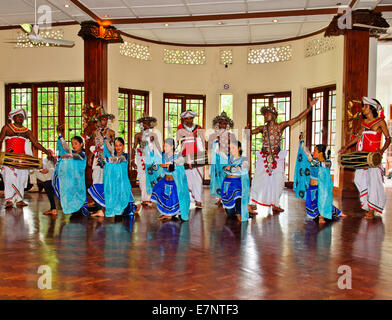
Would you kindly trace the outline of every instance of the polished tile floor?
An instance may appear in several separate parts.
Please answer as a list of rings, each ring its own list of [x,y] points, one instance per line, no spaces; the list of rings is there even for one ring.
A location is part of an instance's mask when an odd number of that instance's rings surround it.
[[[312,221],[306,221],[303,200],[296,199],[292,190],[285,190],[281,200],[285,212],[277,216],[269,215],[264,208],[256,218],[241,224],[236,221],[227,221],[223,208],[217,208],[205,187],[204,194],[206,207],[201,210],[191,209],[189,222],[161,222],[156,219],[158,215],[156,209],[143,209],[139,217],[131,221],[115,222],[90,218],[74,220],[60,213],[55,219],[41,214],[49,207],[45,194],[27,193],[26,198],[30,206],[23,209],[0,210],[0,299],[350,299],[392,299],[392,221],[390,213],[392,206],[392,189],[387,188],[388,200],[384,216],[370,222],[364,220],[357,199],[335,199],[335,204],[347,214],[347,218],[319,227]],[[339,275],[338,268],[343,265],[350,267],[352,276],[352,289],[341,290],[338,286]],[[43,265],[51,267],[51,289],[39,289],[38,284],[42,276],[49,277],[48,269],[39,273],[38,268]],[[135,197],[139,198],[139,190],[134,190]]]

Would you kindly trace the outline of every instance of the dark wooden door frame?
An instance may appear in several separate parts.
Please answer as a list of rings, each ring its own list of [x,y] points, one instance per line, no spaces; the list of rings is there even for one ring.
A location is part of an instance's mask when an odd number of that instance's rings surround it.
[[[165,100],[166,98],[181,99],[181,113],[185,111],[186,111],[186,100],[189,99],[198,99],[203,100],[203,111],[202,128],[205,129],[206,123],[206,95],[190,94],[167,93],[166,93],[163,93],[163,122],[164,120],[163,127],[163,141],[165,138]]]
[[[312,95],[317,92],[323,91],[323,105],[322,103],[323,108],[322,112],[323,116],[322,127],[322,143],[328,146],[328,135],[329,127],[328,129],[329,115],[329,101],[328,103],[329,97],[328,92],[336,89],[336,84],[328,85],[319,87],[311,88],[307,89],[307,100],[312,99]],[[312,122],[313,108],[308,114],[306,118],[306,142],[307,146],[312,146],[312,139],[313,133],[312,126]]]
[[[84,82],[58,82],[50,81],[48,82],[21,83],[9,83],[5,85],[5,118],[8,123],[8,115],[11,110],[11,90],[17,88],[31,88],[31,110],[32,126],[31,130],[34,136],[38,138],[38,96],[37,89],[41,87],[58,87],[58,123],[65,123],[65,87],[84,86]],[[33,153],[36,157],[38,154],[38,150],[33,147]]]
[[[274,98],[285,97],[289,96],[290,98],[290,105],[289,116],[291,119],[292,113],[292,107],[291,109],[292,101],[292,92],[290,91],[283,91],[281,92],[257,93],[258,94],[248,94],[247,99],[247,121],[251,126],[252,118],[252,99],[259,98],[264,98],[268,97],[269,99],[269,104],[273,105],[273,100]],[[291,136],[290,133],[286,139],[288,139],[288,144],[290,147],[291,143]],[[252,168],[251,157],[251,151],[250,149],[249,160],[250,164],[250,168]],[[289,173],[289,177],[290,175],[290,156],[288,159]],[[252,135],[250,135],[250,148],[252,144]],[[292,186],[292,183],[288,182],[286,182],[286,186]],[[251,170],[249,173],[251,177]]]

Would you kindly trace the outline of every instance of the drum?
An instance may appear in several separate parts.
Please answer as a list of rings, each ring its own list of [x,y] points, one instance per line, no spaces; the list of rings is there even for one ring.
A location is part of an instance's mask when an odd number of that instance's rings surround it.
[[[373,168],[378,167],[381,163],[382,159],[382,155],[377,152],[368,152],[358,151],[351,153],[343,154],[339,155],[338,160],[339,165],[345,168],[354,169],[358,169]]]
[[[42,169],[42,159],[31,156],[26,154],[18,153],[14,153],[0,152],[0,165],[3,165],[18,169]]]
[[[192,168],[201,167],[209,164],[208,159],[208,155],[207,151],[203,153],[199,153],[191,155],[191,160]],[[189,169],[188,159],[185,155],[184,157],[185,163],[184,162],[184,167],[185,169]]]

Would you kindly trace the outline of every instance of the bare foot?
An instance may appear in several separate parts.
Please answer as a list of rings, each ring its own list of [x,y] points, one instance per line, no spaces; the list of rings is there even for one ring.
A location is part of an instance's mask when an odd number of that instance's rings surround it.
[[[158,220],[164,221],[168,221],[172,219],[172,216],[168,216],[162,215],[159,217],[158,216]]]
[[[96,212],[90,215],[93,217],[104,217],[105,215],[103,211],[104,210],[99,209],[101,210],[99,210]]]
[[[28,204],[23,201],[18,201],[16,204],[17,207],[21,207],[28,206]]]
[[[11,201],[6,201],[5,206],[6,209],[14,207],[13,206],[13,202]]]
[[[195,207],[198,208],[202,208],[202,203],[200,202],[195,201]]]
[[[253,215],[257,215],[258,213],[256,210],[255,211],[253,207],[254,206],[248,205],[248,212]]]
[[[319,216],[319,224],[324,224],[326,222],[324,218],[325,217]]]
[[[241,214],[236,214],[237,220],[241,222]]]
[[[375,210],[371,210],[367,212],[366,211],[365,218],[365,219],[369,220],[373,220],[375,218],[374,211]]]
[[[348,216],[347,215],[343,213],[341,213],[338,217],[344,218]]]
[[[57,210],[55,209],[52,210],[53,209],[48,210],[42,213],[45,215],[57,215]]]
[[[138,214],[142,206],[143,205],[139,203],[136,207],[136,208],[134,213],[137,214]]]

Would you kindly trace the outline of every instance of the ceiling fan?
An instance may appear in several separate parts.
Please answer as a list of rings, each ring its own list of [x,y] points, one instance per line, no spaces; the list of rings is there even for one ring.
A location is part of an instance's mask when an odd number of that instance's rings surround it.
[[[73,47],[74,45],[74,41],[70,41],[66,40],[50,38],[43,37],[39,32],[39,27],[36,23],[37,19],[36,0],[35,1],[35,23],[33,26],[30,24],[22,24],[20,25],[22,29],[26,32],[26,37],[20,39],[7,41],[8,43],[12,43],[31,42],[34,44],[38,44],[40,43],[48,45],[50,44],[63,47]]]

